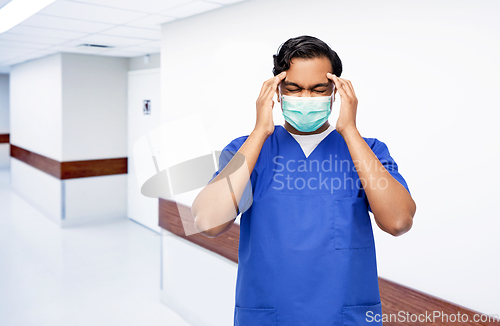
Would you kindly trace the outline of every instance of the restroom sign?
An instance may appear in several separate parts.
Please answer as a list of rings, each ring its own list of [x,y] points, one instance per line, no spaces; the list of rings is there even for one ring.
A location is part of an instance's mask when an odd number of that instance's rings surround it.
[[[143,114],[148,115],[151,113],[151,105],[150,100],[144,100],[143,103]]]

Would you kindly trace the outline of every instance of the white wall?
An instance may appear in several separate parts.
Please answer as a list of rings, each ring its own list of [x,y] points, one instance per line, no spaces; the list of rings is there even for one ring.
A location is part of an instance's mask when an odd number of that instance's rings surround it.
[[[0,74],[0,134],[5,134],[10,132],[9,123],[10,118],[9,115],[9,74]]]
[[[7,143],[0,143],[0,169],[9,169],[10,167],[10,145]]]
[[[191,325],[216,326],[228,326],[233,325],[233,309],[235,301],[234,292],[237,274],[237,264],[221,256],[177,236],[165,230],[162,234],[162,281],[161,302],[168,306]]]
[[[135,57],[129,58],[129,71],[160,68],[160,62],[161,58],[160,53],[149,54],[149,60],[147,63],[144,59],[145,56],[143,55]]]
[[[63,117],[62,106],[62,81],[61,77],[62,71],[61,54],[58,53],[12,66],[10,74],[10,143],[15,145],[58,161],[62,161],[62,121]]]
[[[496,205],[499,192],[496,187],[500,177],[490,167],[499,160],[498,95],[500,66],[498,62],[500,24],[496,18],[500,4],[494,1],[416,1],[412,2],[386,1],[351,1],[347,2],[282,0],[254,0],[162,25],[162,124],[195,113],[202,114],[213,149],[221,149],[234,138],[251,133],[255,123],[255,102],[264,81],[272,77],[272,57],[280,44],[292,37],[307,34],[325,40],[339,55],[345,68],[341,77],[352,81],[358,99],[357,126],[363,137],[375,137],[387,144],[409,186],[417,205],[412,231],[400,237],[393,237],[374,226],[377,248],[377,257],[380,276],[484,313],[498,313],[500,285],[497,278],[500,262],[497,258],[500,241],[498,234],[500,227]],[[341,100],[338,96],[329,122],[335,125]],[[279,106],[274,106],[275,125],[284,122]]]
[[[11,70],[11,143],[15,145],[61,162],[68,161],[118,158],[127,156],[127,86],[128,59],[67,53],[59,53],[13,66]],[[11,185],[15,191],[57,224],[63,227],[91,222],[126,218],[127,174],[60,180],[11,157],[12,168]]]
[[[158,224],[158,218],[159,202],[157,198],[152,198],[142,195],[141,190],[142,184],[138,183],[133,151],[134,145],[137,140],[152,130],[160,126],[161,103],[160,94],[161,93],[160,86],[161,81],[160,74],[160,68],[145,69],[130,71],[128,75],[128,177],[127,182],[128,186],[127,215],[130,218],[154,231],[159,233],[161,230]],[[151,115],[143,115],[143,100],[150,100]]]
[[[64,216],[63,208],[64,198],[63,182],[60,180],[29,165],[21,161],[11,157],[10,176],[12,189],[19,195],[28,202],[45,216],[57,225],[62,225],[62,221]]]
[[[128,59],[124,58],[68,53],[62,53],[63,119],[63,130],[62,134],[63,150],[63,161],[84,160],[127,157],[127,83]]]
[[[8,134],[10,131],[10,127],[9,119],[10,121],[9,112],[9,74],[0,74],[0,134]],[[10,166],[10,148],[9,144],[2,143],[4,144],[0,144],[0,169],[8,169]]]

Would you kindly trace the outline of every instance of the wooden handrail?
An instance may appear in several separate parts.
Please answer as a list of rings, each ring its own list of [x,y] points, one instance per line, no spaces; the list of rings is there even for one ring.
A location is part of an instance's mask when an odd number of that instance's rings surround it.
[[[396,320],[384,322],[384,326],[419,325],[482,325],[487,326],[500,325],[500,323],[490,322],[473,322],[473,316],[480,313],[436,297],[388,280],[383,278],[379,277],[379,286],[382,305],[382,310],[384,315],[390,315],[399,316],[400,312],[408,313],[416,317],[420,315],[424,316],[431,314],[435,311],[450,315],[464,314],[468,315],[468,322],[443,323],[440,318],[435,319],[433,323],[425,322],[407,322],[401,323]],[[238,264],[239,224],[234,224],[228,231],[214,238],[210,238],[198,233],[196,233],[186,236],[184,230],[184,226],[190,231],[194,229],[194,219],[192,216],[190,207],[171,200],[159,198],[159,226],[168,231],[176,235],[224,257]]]

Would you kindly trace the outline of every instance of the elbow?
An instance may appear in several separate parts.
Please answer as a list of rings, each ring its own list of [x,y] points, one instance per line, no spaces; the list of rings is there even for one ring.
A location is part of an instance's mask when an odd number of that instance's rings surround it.
[[[214,237],[214,236],[206,227],[205,219],[200,216],[200,212],[199,211],[197,202],[197,198],[196,197],[191,207],[191,213],[193,217],[193,221],[194,227],[198,233],[199,233],[208,237]]]
[[[403,216],[399,216],[399,218],[394,218],[395,222],[393,226],[391,234],[396,237],[404,234],[410,230],[413,224],[413,218],[415,214],[416,210],[416,205],[414,201],[412,199],[412,203],[409,214],[403,214]]]
[[[207,225],[207,219],[200,216],[194,216],[194,226],[197,231],[201,234],[205,236],[211,238],[215,238],[221,233],[220,230],[216,227],[209,228],[211,227]]]
[[[403,235],[411,229],[413,222],[413,218],[412,216],[408,216],[406,217],[402,217],[398,219],[395,220],[398,222],[394,223],[394,224],[391,230],[390,234],[396,237]]]

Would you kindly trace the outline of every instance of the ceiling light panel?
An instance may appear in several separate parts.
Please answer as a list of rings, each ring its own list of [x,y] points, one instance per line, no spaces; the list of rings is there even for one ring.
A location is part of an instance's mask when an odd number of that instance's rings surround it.
[[[36,14],[23,22],[18,26],[31,26],[64,30],[67,31],[72,31],[88,33],[97,33],[104,30],[111,28],[116,25],[110,24],[102,23],[66,18],[47,15],[40,14]]]
[[[0,33],[4,33],[13,27],[19,24],[28,18],[45,8],[56,0],[13,0],[3,6],[0,10]]]
[[[45,14],[68,18],[99,22],[120,25],[145,17],[147,14],[133,11],[111,8],[83,3],[69,1],[59,0],[39,12],[41,14]]]
[[[77,0],[77,2],[80,2],[107,7],[117,8],[147,13],[157,13],[189,2],[193,0],[139,0],[141,1],[133,0]]]
[[[161,14],[174,17],[182,18],[208,11],[221,7],[223,5],[214,3],[202,1],[192,1],[188,3],[162,12]]]

